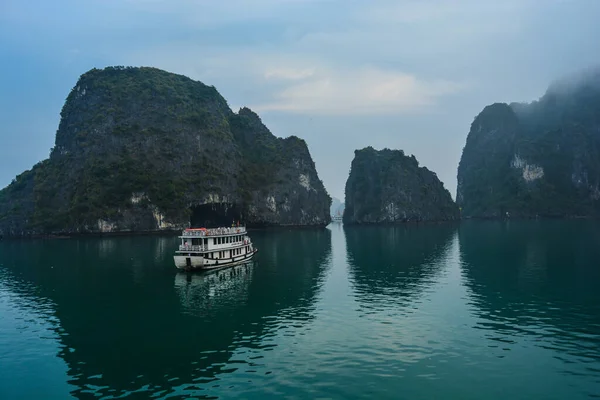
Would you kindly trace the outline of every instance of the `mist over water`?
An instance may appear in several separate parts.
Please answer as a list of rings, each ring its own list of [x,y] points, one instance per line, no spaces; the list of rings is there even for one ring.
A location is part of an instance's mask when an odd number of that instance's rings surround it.
[[[0,398],[112,398],[123,396],[130,398],[351,398],[582,399],[600,395],[600,295],[596,288],[600,278],[600,228],[594,223],[582,221],[472,222],[454,225],[351,228],[334,223],[324,230],[255,231],[251,234],[260,251],[255,263],[210,274],[177,273],[171,257],[178,240],[172,237],[132,237],[0,242]]]

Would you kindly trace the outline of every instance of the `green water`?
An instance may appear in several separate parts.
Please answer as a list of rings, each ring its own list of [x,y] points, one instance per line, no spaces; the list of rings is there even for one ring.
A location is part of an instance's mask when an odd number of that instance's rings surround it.
[[[587,221],[471,222],[456,226],[346,228],[332,224],[325,230],[254,232],[253,239],[260,251],[255,264],[212,274],[179,274],[173,269],[172,254],[178,242],[175,237],[130,237],[0,242],[0,399],[124,398],[264,398],[485,399],[576,399],[600,397],[600,224]]]

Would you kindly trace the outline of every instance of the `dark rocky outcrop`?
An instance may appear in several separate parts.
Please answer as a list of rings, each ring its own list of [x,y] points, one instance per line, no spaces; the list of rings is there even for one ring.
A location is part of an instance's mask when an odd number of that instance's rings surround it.
[[[283,225],[324,226],[330,222],[329,208],[331,200],[319,178],[305,142],[297,137],[277,138],[264,125],[255,113],[245,107],[235,114],[215,88],[182,76],[152,68],[111,67],[100,70],[94,69],[82,75],[68,96],[61,113],[61,120],[50,157],[17,177],[12,184],[0,192],[0,234],[7,236],[66,233],[152,231],[187,227],[191,220],[198,224],[229,224],[234,220],[240,220],[250,226],[279,226]]]
[[[494,218],[499,217],[549,217],[600,216],[600,70],[596,69],[555,82],[539,100],[528,104],[515,103],[509,104],[498,103],[485,107],[472,123],[458,169],[457,201],[464,217]]]
[[[435,173],[424,167],[420,167],[418,162],[414,156],[406,156],[402,150],[392,150],[386,149],[377,151],[370,147],[360,150],[356,150],[349,177],[346,183],[345,194],[345,209],[343,219],[346,224],[357,224],[390,223],[414,221],[439,221],[454,220],[459,218],[458,208],[452,199],[450,194],[437,177]]]

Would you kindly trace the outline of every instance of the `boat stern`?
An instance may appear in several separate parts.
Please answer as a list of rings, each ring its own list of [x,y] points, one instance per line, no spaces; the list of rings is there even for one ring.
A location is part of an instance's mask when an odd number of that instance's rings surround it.
[[[174,258],[175,266],[179,269],[187,270],[188,269],[202,268],[204,265],[204,257],[196,255],[188,255],[182,254],[184,255],[175,255]]]

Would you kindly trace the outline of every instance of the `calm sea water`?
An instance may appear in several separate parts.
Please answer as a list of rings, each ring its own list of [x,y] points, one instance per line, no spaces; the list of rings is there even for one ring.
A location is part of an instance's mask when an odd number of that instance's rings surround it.
[[[600,224],[582,221],[472,222],[456,226],[346,228],[332,224],[325,230],[254,232],[254,240],[260,251],[255,264],[210,274],[185,274],[176,272],[171,258],[178,239],[171,237],[130,237],[0,242],[0,399],[127,398],[264,398],[489,399],[579,399],[600,397]]]

